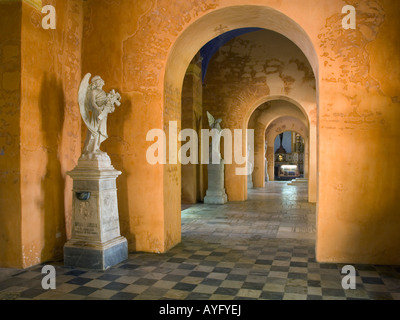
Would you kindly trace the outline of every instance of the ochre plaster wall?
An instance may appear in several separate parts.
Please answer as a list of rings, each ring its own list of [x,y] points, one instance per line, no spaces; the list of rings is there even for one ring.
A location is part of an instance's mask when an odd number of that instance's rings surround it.
[[[82,6],[79,0],[59,0],[42,3],[54,5],[57,13],[56,30],[43,30],[42,25],[43,14],[35,8],[22,2],[21,59],[22,70],[21,81],[21,116],[20,120],[21,132],[21,219],[22,241],[22,267],[27,267],[45,261],[63,258],[63,246],[71,229],[72,181],[65,173],[73,169],[80,154],[80,116],[77,104],[77,94],[80,81],[82,22]]]
[[[20,152],[20,103],[21,85],[20,81],[21,73],[21,18],[22,8],[21,3],[12,2],[2,3],[0,5],[0,49],[0,163],[0,267],[20,267],[22,258],[21,251],[21,205]]]
[[[319,179],[317,257],[319,261],[395,264],[400,264],[400,217],[398,207],[398,197],[400,184],[399,173],[397,169],[399,152],[397,147],[400,135],[399,121],[400,117],[400,42],[400,1],[348,1],[357,7],[357,29],[346,31],[340,28],[340,14],[327,14],[325,26],[321,29],[319,38],[320,52],[320,106],[319,129]]]
[[[166,54],[162,48],[168,45],[168,40],[156,40],[159,32],[148,19],[155,7],[152,1],[127,1],[111,2],[94,0],[85,2],[84,30],[83,35],[82,75],[89,72],[93,75],[100,75],[105,81],[105,90],[116,89],[122,95],[121,104],[108,120],[108,128],[109,139],[102,144],[101,149],[109,154],[114,167],[123,172],[117,181],[121,234],[126,237],[131,251],[162,252],[166,250],[166,223],[171,224],[172,244],[180,242],[180,187],[172,190],[168,186],[168,180],[177,185],[180,180],[180,168],[160,165],[150,166],[146,160],[146,150],[154,142],[146,142],[147,132],[152,129],[164,129],[168,132],[168,122],[163,126],[162,91],[161,59],[166,59]],[[179,212],[169,219],[168,209],[164,211],[164,207],[170,208],[170,211]],[[180,113],[170,119],[180,122]],[[173,103],[180,106],[180,97],[176,97]],[[142,46],[155,46],[148,50]],[[164,205],[164,191],[166,200],[169,204]]]

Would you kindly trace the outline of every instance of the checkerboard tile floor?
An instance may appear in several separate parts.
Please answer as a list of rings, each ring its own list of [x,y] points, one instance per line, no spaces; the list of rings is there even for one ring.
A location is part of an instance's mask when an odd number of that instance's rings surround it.
[[[306,202],[307,186],[291,186],[286,183],[275,182],[269,184],[267,188],[250,190],[249,202],[231,202],[224,206],[216,206],[199,204],[182,211],[182,242],[165,254],[131,253],[128,260],[105,271],[68,268],[60,262],[48,262],[56,268],[56,290],[43,290],[41,283],[44,275],[40,272],[44,264],[24,270],[0,269],[0,299],[7,300],[191,300],[400,300],[400,266],[354,265],[356,272],[356,290],[343,290],[342,285],[342,264],[320,264],[315,261],[315,206]]]

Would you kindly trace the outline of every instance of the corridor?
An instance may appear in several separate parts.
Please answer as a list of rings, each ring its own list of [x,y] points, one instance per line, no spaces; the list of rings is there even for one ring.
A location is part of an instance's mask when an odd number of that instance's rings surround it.
[[[357,272],[357,290],[343,290],[342,285],[341,264],[320,264],[315,261],[315,206],[307,202],[307,187],[306,183],[269,182],[265,188],[250,190],[248,202],[230,202],[225,206],[197,204],[182,211],[182,242],[165,254],[131,253],[128,260],[104,272],[90,270],[65,268],[62,261],[46,263],[56,267],[56,290],[43,290],[41,284],[43,277],[41,271],[44,264],[24,270],[0,269],[0,300],[24,299],[65,300],[232,300],[252,299],[257,300],[336,300],[357,299],[380,300],[400,300],[400,267],[363,265],[355,265]]]

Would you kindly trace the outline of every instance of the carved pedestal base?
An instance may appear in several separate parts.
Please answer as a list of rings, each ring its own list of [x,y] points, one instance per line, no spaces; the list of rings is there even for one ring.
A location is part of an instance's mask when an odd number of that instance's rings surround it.
[[[72,233],[71,240],[66,243],[64,247],[64,264],[67,266],[104,270],[121,262],[128,258],[128,251],[127,240],[120,235],[116,181],[121,172],[114,169],[107,154],[103,153],[84,155],[78,160],[78,166],[72,171],[67,173],[73,178],[73,200]]]
[[[221,160],[220,164],[208,164],[208,187],[204,201],[205,204],[224,204],[228,201],[224,186],[224,162],[225,161]]]
[[[71,240],[64,245],[64,264],[68,266],[99,270],[105,270],[127,259],[128,257],[128,251],[127,240],[123,237],[119,237],[108,242],[100,244],[98,243],[92,243],[85,241]]]

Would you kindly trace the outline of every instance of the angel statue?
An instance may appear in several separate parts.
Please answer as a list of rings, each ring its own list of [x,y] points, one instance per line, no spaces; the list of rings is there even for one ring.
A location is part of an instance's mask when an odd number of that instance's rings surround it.
[[[247,175],[249,176],[251,175],[253,171],[253,167],[254,155],[253,156],[251,155],[252,149],[250,144],[248,144],[247,147]]]
[[[115,105],[120,106],[121,95],[113,90],[108,93],[103,91],[104,81],[100,76],[94,76],[89,85],[89,79],[91,78],[91,74],[87,72],[80,85],[78,97],[81,115],[88,129],[86,139],[83,150],[83,154],[90,154],[94,153],[101,154],[100,144],[108,138],[107,131],[107,118],[109,114],[115,111]]]
[[[210,161],[214,159],[218,161],[212,161],[211,163],[215,164],[219,164],[222,157],[221,158],[220,149],[220,142],[222,131],[220,124],[222,121],[222,119],[219,119],[215,120],[215,119],[207,110],[207,114],[209,125],[212,131],[212,146],[210,150]]]

